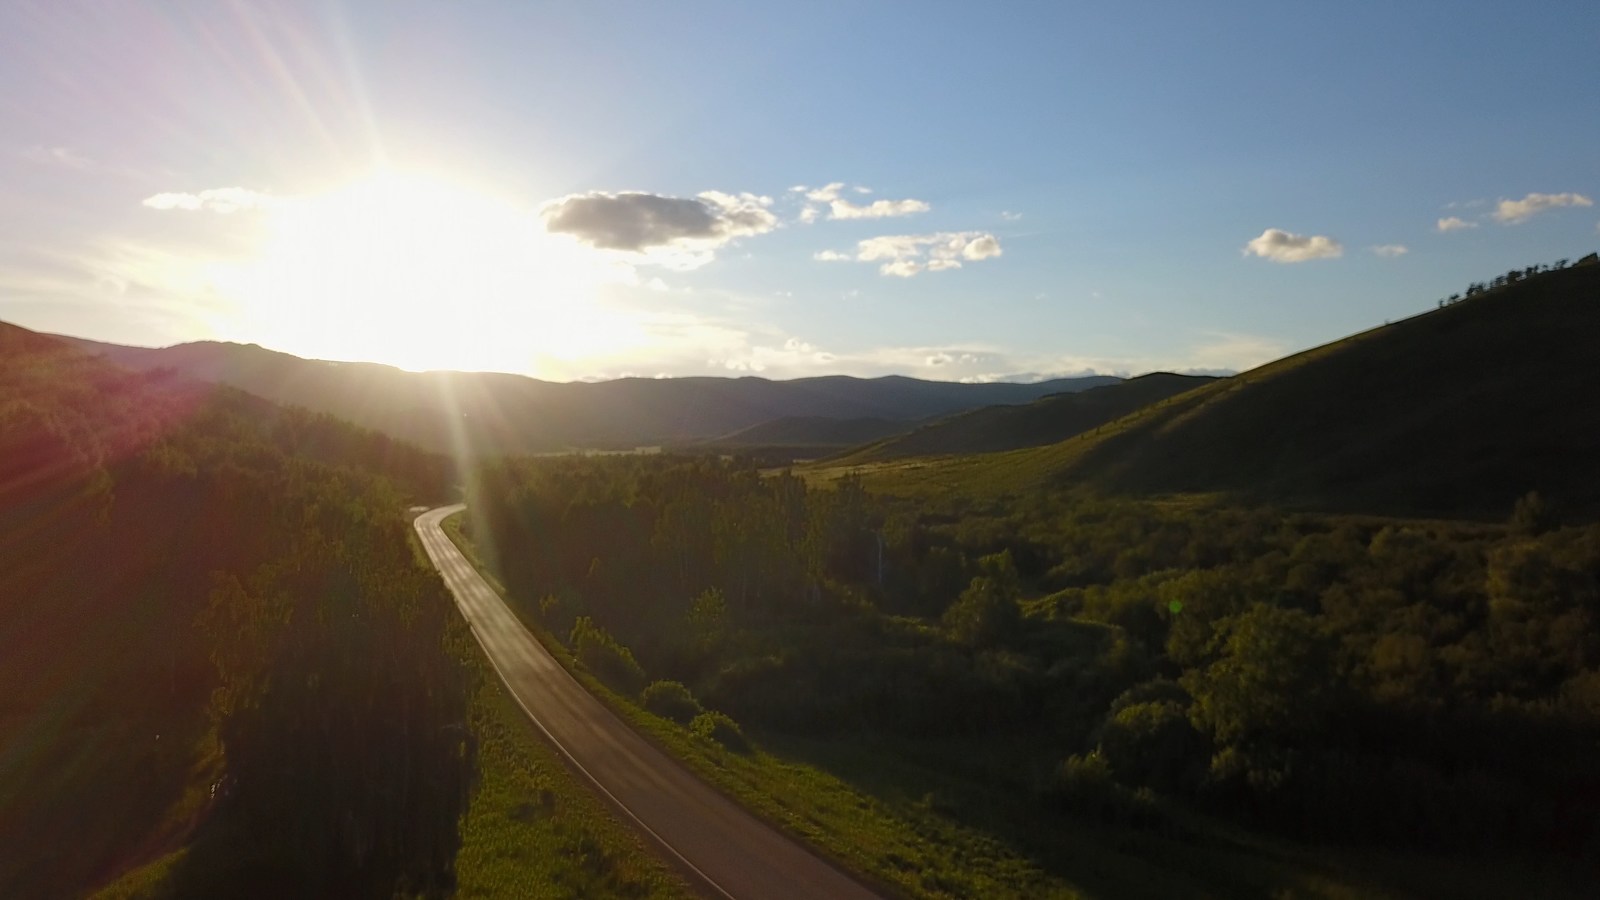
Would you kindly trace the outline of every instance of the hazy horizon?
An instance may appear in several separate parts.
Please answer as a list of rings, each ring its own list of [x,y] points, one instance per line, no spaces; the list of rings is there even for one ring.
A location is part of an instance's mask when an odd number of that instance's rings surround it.
[[[1191,369],[1179,371],[1168,369],[1153,369],[1137,371],[1105,372],[1089,370],[1076,372],[1054,373],[1030,378],[1017,377],[980,380],[976,378],[958,379],[943,379],[929,375],[907,375],[900,373],[865,375],[826,371],[788,376],[771,376],[745,371],[671,374],[667,373],[645,374],[626,371],[607,376],[593,376],[565,379],[543,378],[528,373],[481,369],[445,369],[413,368],[376,360],[338,359],[315,357],[298,357],[309,361],[339,364],[380,365],[410,373],[501,374],[516,375],[554,383],[586,383],[633,378],[658,380],[662,379],[716,377],[725,378],[763,378],[774,382],[823,377],[844,377],[870,379],[905,377],[928,381],[952,383],[1008,383],[1031,384],[1049,381],[1101,377],[1130,379],[1163,372],[1184,375],[1229,376],[1239,373],[1235,369]],[[254,346],[270,352],[299,356],[289,351],[248,341],[221,340],[209,338],[165,344],[123,344],[87,335],[40,332],[55,337],[64,337],[135,348],[156,350],[200,343],[213,343],[245,347]]]

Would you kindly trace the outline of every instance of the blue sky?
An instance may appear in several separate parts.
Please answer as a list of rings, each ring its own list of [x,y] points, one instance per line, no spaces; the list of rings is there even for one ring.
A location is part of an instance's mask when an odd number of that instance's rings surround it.
[[[148,346],[209,338],[252,341],[298,354],[430,368],[502,369],[561,379],[618,375],[896,373],[946,379],[1025,379],[1083,372],[1240,369],[1423,309],[1475,279],[1600,248],[1600,29],[1591,3],[1193,4],[314,3],[109,4],[54,1],[0,8],[0,320],[38,329]]]

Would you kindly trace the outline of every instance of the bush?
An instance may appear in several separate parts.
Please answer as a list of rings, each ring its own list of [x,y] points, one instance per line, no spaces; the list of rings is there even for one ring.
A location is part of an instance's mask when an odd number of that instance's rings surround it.
[[[1103,724],[1099,738],[1099,749],[1117,778],[1126,783],[1151,786],[1164,790],[1171,790],[1200,781],[1205,753],[1203,740],[1190,723],[1185,708],[1171,701],[1133,703],[1115,711]]]
[[[687,725],[705,711],[686,686],[677,681],[656,681],[647,686],[641,695],[642,705],[647,711],[668,719]]]
[[[708,711],[695,716],[689,726],[691,733],[698,737],[709,739],[737,752],[746,752],[751,748],[738,725],[733,719],[722,713],[714,711]]]
[[[624,693],[633,694],[641,689],[646,681],[645,673],[629,650],[587,616],[577,618],[571,633],[571,643],[578,662],[602,681]]]
[[[1045,792],[1048,799],[1065,811],[1088,820],[1141,829],[1175,833],[1176,826],[1161,809],[1153,793],[1146,789],[1131,791],[1116,782],[1107,759],[1098,751],[1084,755],[1074,755],[1062,762]]]

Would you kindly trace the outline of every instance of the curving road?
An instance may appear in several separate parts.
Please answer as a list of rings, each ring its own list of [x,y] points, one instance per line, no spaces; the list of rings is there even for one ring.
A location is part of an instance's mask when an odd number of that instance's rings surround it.
[[[526,629],[441,530],[441,520],[465,508],[459,504],[422,513],[414,525],[433,564],[439,569],[480,644],[517,700],[568,760],[639,828],[663,848],[669,860],[699,879],[711,897],[744,898],[874,898],[873,893],[703,782],[635,732],[581,686]]]

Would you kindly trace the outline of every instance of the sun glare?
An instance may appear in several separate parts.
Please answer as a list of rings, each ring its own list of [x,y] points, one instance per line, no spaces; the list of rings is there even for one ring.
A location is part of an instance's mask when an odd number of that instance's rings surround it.
[[[307,356],[383,362],[411,369],[459,369],[531,372],[562,369],[561,361],[618,351],[640,337],[626,316],[603,308],[598,294],[618,273],[581,247],[546,233],[535,214],[512,203],[432,177],[385,171],[321,195],[284,200],[272,209],[268,237],[256,259],[214,274],[216,283],[237,307],[237,317],[226,330],[254,342]]]

